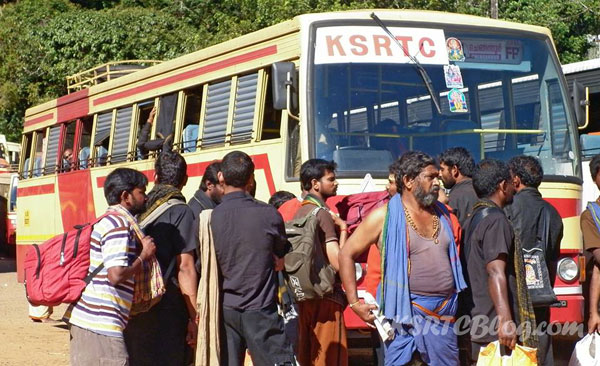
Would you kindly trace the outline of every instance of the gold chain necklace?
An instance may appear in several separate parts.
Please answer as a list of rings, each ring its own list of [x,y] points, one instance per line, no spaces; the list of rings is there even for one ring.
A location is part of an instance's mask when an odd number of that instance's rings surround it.
[[[432,214],[433,233],[431,238],[435,244],[439,244],[439,239],[438,239],[440,228],[440,220],[436,213]],[[427,239],[427,237],[420,232],[417,227],[412,218],[406,206],[403,206],[406,217],[406,220],[415,232],[422,237]]]

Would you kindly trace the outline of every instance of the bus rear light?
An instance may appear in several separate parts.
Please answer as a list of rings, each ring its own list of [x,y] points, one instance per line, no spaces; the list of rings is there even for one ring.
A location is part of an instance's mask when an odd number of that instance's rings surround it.
[[[571,283],[572,282],[579,278],[580,274],[579,268],[577,262],[573,258],[567,257],[560,260],[557,265],[557,272],[560,278],[565,282]]]

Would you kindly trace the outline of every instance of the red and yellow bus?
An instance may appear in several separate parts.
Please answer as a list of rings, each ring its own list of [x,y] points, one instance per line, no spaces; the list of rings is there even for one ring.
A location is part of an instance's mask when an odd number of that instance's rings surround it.
[[[404,151],[415,148],[435,156],[451,146],[465,146],[477,160],[490,157],[505,160],[520,153],[538,157],[546,173],[541,189],[543,196],[559,210],[565,226],[556,289],[562,307],[553,308],[553,321],[582,321],[583,302],[579,271],[582,248],[578,217],[581,205],[581,168],[576,119],[549,30],[545,28],[457,14],[404,10],[368,10],[301,15],[291,20],[163,63],[141,62],[147,68],[110,77],[111,70],[122,70],[127,64],[105,65],[70,78],[69,94],[27,110],[24,124],[18,193],[17,256],[19,280],[26,248],[102,213],[106,207],[102,189],[106,175],[116,167],[127,166],[143,171],[152,183],[154,155],[144,156],[136,147],[137,136],[153,107],[159,109],[151,138],[172,136],[174,148],[186,157],[190,179],[183,193],[189,198],[197,188],[206,165],[235,149],[246,151],[256,161],[257,199],[266,200],[278,189],[299,193],[299,165],[307,159],[316,157],[336,160],[341,195],[384,188],[388,166]],[[69,147],[76,157],[72,166],[65,169],[61,154]],[[363,324],[347,317],[349,328],[363,328]]]

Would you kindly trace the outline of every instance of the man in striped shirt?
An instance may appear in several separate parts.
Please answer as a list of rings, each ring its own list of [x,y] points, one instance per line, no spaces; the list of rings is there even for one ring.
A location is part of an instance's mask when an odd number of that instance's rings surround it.
[[[126,168],[118,168],[109,174],[104,185],[104,195],[110,206],[105,217],[95,225],[92,235],[90,254],[90,273],[103,264],[102,269],[87,286],[78,301],[70,305],[65,314],[64,319],[70,326],[70,355],[71,365],[129,365],[128,357],[123,337],[123,331],[127,324],[132,303],[134,287],[134,274],[142,269],[142,263],[155,253],[155,246],[151,237],[146,236],[141,241],[142,249],[138,256],[136,249],[136,237],[130,222],[135,222],[134,216],[145,209],[147,177],[135,170]]]

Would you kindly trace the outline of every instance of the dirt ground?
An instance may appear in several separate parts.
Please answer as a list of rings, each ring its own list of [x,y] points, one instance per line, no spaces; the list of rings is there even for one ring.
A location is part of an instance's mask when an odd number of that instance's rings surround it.
[[[16,279],[16,273],[14,267],[14,261],[0,258],[0,365],[69,365],[69,333],[64,323],[33,323],[28,316],[28,307],[23,284],[19,284]],[[65,305],[54,308],[53,319],[60,319],[66,309]]]

